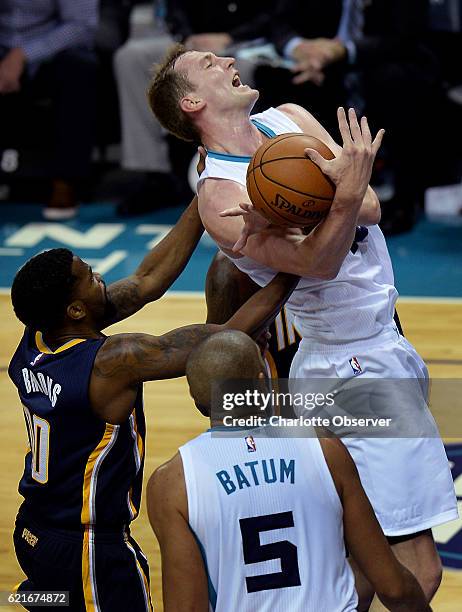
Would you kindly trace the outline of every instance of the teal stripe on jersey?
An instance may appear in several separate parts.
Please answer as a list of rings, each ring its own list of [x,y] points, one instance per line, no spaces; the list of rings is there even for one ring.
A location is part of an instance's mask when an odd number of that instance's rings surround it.
[[[233,162],[248,163],[250,162],[251,158],[250,156],[240,156],[232,155],[224,153],[220,153],[208,150],[207,155],[211,158]]]
[[[216,610],[217,598],[217,594],[209,573],[207,561],[206,554],[205,550],[201,542],[196,534],[190,525],[189,527],[199,547],[204,564],[207,576],[208,586],[208,590],[209,600],[214,612]]]
[[[276,133],[270,128],[259,121],[255,119],[251,119],[251,122],[264,134],[270,138],[272,138],[276,137]]]
[[[208,156],[215,159],[224,160],[232,162],[249,163],[252,158],[249,156],[241,156],[233,155],[211,151],[210,150],[206,152]],[[276,134],[273,130],[257,120],[251,118],[251,122],[264,134],[270,138],[276,137]]]

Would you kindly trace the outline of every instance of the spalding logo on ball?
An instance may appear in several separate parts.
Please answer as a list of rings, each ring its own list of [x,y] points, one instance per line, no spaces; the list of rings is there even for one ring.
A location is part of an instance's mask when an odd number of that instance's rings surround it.
[[[317,138],[303,134],[290,133],[281,135],[264,143],[255,153],[249,165],[247,173],[247,190],[251,201],[260,214],[274,224],[291,227],[313,228],[327,216],[335,194],[335,186],[329,178],[323,174],[319,167],[304,155],[304,149],[309,148],[317,150],[324,158],[329,160],[335,157],[331,150]]]

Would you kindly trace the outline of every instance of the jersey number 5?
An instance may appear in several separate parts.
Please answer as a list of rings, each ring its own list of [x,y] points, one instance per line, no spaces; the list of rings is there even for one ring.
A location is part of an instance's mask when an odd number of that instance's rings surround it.
[[[247,589],[248,593],[281,588],[300,586],[300,579],[298,561],[297,547],[287,540],[261,545],[260,540],[260,532],[292,527],[294,527],[293,512],[286,512],[243,519],[239,519],[242,538],[244,561],[246,565],[280,558],[281,572],[265,574],[246,578]]]

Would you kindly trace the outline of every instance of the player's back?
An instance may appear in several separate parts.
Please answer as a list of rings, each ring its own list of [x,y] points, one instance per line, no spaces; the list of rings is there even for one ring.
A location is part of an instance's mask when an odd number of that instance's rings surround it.
[[[64,529],[80,530],[82,525],[96,526],[102,530],[119,529],[136,517],[140,505],[142,479],[145,429],[141,389],[136,400],[132,414],[126,423],[115,425],[100,420],[93,412],[89,398],[89,384],[95,358],[105,339],[74,339],[53,352],[45,345],[41,333],[27,329],[10,363],[9,374],[17,388],[23,407],[29,441],[29,447],[25,459],[24,473],[18,489],[25,499],[21,512],[26,513],[42,524]]]
[[[297,438],[283,429],[269,428],[231,431],[227,427],[211,429],[180,448],[184,470],[188,501],[189,523],[201,549],[209,578],[209,597],[211,610],[229,611],[336,612],[356,610],[357,600],[352,572],[345,558],[342,506],[317,438]]]

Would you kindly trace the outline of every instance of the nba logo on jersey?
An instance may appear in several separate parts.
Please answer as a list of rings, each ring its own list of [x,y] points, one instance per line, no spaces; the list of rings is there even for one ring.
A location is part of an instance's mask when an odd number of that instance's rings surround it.
[[[252,436],[248,436],[244,438],[246,439],[245,440],[247,447],[248,452],[256,452],[256,445],[253,437]]]
[[[362,369],[357,358],[356,357],[352,357],[349,361],[349,363],[353,371],[354,375],[358,375],[358,374],[362,373]]]

